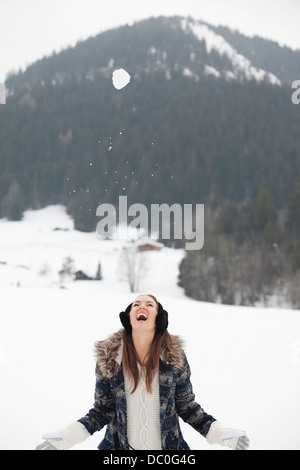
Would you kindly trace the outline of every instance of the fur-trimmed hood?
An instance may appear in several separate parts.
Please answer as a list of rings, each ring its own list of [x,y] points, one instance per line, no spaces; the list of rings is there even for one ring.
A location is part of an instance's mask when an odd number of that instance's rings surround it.
[[[97,363],[104,377],[110,378],[116,374],[122,361],[123,337],[125,329],[121,329],[114,333],[106,339],[95,343],[95,352]],[[173,353],[168,349],[166,345],[163,345],[160,358],[163,362],[171,367],[179,369],[183,367],[184,360],[183,341],[179,336],[171,335],[171,338],[175,353]]]

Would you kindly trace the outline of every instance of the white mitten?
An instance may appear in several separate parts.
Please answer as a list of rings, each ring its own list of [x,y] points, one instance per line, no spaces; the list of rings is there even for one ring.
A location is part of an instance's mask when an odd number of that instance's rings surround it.
[[[73,446],[87,439],[90,435],[84,425],[77,421],[73,421],[75,422],[70,423],[67,427],[57,431],[47,433],[40,436],[45,440],[40,444],[36,448],[36,450],[67,450]]]
[[[55,432],[45,433],[47,434],[42,434],[42,439],[46,439],[43,442],[36,447],[36,450],[66,450],[63,444],[62,434],[58,431],[53,431]]]
[[[234,450],[246,450],[249,446],[250,441],[246,434],[246,432],[239,430],[231,428],[224,428],[220,422],[216,421],[211,424],[211,425],[208,433],[206,437],[207,441],[211,444],[217,444],[228,447]]]
[[[248,447],[250,442],[249,439],[244,431],[239,430],[231,428],[224,428],[223,437],[223,445],[229,447],[234,450],[247,450]]]

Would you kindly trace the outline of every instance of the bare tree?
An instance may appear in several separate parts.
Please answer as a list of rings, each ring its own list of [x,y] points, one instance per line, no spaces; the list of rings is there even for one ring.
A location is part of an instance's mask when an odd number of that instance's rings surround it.
[[[60,281],[63,282],[66,278],[68,279],[72,279],[74,272],[74,259],[70,256],[68,256],[64,259],[63,264],[61,270],[59,271]]]
[[[126,280],[128,281],[131,292],[136,292],[139,290],[140,284],[141,279],[146,275],[146,262],[145,253],[139,251],[137,245],[133,243],[131,245],[123,247],[121,254],[120,260],[121,266],[121,270],[124,274]]]

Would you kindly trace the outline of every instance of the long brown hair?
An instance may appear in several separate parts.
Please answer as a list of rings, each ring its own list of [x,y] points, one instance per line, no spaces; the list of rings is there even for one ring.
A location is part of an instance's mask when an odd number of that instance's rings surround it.
[[[172,341],[168,331],[164,330],[163,332],[155,333],[154,337],[149,349],[146,362],[144,366],[145,368],[145,376],[146,388],[149,393],[153,390],[151,388],[152,381],[159,365],[159,357],[164,344],[168,349],[173,350]],[[128,333],[124,328],[123,337],[123,361],[126,372],[133,381],[134,386],[131,394],[135,391],[139,383],[140,377],[138,366],[140,362],[133,343],[132,333]],[[155,296],[147,294],[149,296],[153,299],[158,307],[159,304]]]

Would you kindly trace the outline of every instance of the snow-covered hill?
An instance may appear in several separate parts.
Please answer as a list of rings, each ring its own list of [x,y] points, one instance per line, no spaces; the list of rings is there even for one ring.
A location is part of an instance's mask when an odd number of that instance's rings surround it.
[[[217,33],[208,25],[196,20],[190,19],[182,19],[181,22],[182,27],[186,34],[193,34],[199,42],[204,41],[206,49],[209,54],[213,51],[217,53],[220,56],[226,56],[231,65],[230,70],[218,70],[210,65],[205,65],[205,74],[218,77],[222,76],[229,80],[256,80],[257,82],[266,81],[275,85],[281,85],[281,81],[272,73],[266,71],[255,67],[248,58],[238,52],[224,37]]]
[[[179,54],[181,58],[180,62],[174,62],[169,42],[162,40],[157,45],[157,38],[153,38],[152,42],[140,57],[141,60],[135,72],[135,79],[141,79],[142,74],[149,74],[159,70],[163,72],[168,81],[180,71],[184,76],[196,81],[200,80],[203,75],[209,75],[229,81],[233,80],[243,82],[252,80],[258,83],[263,82],[278,86],[282,85],[281,81],[275,74],[268,70],[254,65],[253,61],[255,54],[252,49],[252,54],[247,56],[239,52],[222,34],[218,34],[213,26],[197,19],[181,17],[165,18],[160,17],[155,22],[161,22],[161,28],[165,30],[165,40],[172,32],[183,33],[181,46],[183,52]],[[111,75],[113,67],[119,62],[115,56],[111,56],[106,66],[101,67],[101,71],[107,78]],[[88,70],[87,79],[94,78],[95,71]],[[62,79],[54,80],[55,84]]]
[[[120,328],[118,314],[139,293],[154,293],[169,312],[169,332],[183,336],[192,372],[192,381],[197,400],[204,408],[227,426],[245,429],[250,437],[252,449],[300,449],[300,312],[278,309],[243,308],[203,303],[186,298],[181,288],[177,286],[178,265],[184,253],[179,250],[164,248],[160,251],[147,252],[145,269],[139,292],[130,294],[128,283],[121,272],[120,257],[125,241],[100,241],[94,233],[82,233],[74,230],[72,221],[61,206],[51,206],[39,211],[27,211],[22,222],[0,221],[0,283],[1,295],[0,336],[0,373],[1,389],[0,412],[0,449],[33,449],[41,440],[41,433],[57,429],[84,415],[93,404],[94,380],[94,343]],[[94,277],[100,261],[103,279],[99,281],[74,281],[69,278],[61,279],[58,273],[67,257],[73,258],[74,268]],[[184,436],[192,449],[223,449],[208,446],[204,438],[186,424],[182,423]],[[95,449],[105,431],[101,431],[73,449]]]

